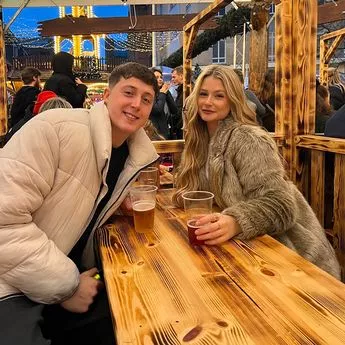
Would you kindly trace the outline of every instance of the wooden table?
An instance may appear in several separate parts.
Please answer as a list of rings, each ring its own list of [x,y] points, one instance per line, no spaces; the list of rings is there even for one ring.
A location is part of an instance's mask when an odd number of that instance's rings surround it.
[[[113,316],[116,321],[115,330],[118,344],[155,344],[163,345],[174,344],[223,345],[320,344],[338,345],[345,344],[345,285],[308,262],[269,236],[265,236],[249,241],[231,241],[221,246],[209,246],[191,247],[188,243],[183,211],[172,206],[170,201],[171,190],[159,191],[154,232],[146,235],[135,233],[131,217],[120,217],[112,224],[99,230],[98,237],[107,291]]]

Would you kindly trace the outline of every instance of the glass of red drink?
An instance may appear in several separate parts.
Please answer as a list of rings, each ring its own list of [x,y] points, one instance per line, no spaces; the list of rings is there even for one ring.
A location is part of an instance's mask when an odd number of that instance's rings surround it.
[[[197,240],[195,232],[198,228],[195,224],[198,218],[208,214],[212,214],[212,207],[214,195],[213,193],[206,191],[191,191],[183,194],[182,196],[184,204],[184,209],[186,213],[187,222],[188,234],[189,241],[191,245],[199,245],[204,244],[204,241]]]

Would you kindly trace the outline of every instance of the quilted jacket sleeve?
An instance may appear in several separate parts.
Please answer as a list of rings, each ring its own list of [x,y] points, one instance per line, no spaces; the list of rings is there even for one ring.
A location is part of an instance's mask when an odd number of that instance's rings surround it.
[[[236,237],[243,239],[249,239],[263,234],[278,235],[288,230],[296,222],[296,203],[294,199],[294,194],[292,190],[292,184],[284,178],[284,169],[275,144],[273,140],[268,133],[258,128],[245,126],[241,126],[234,130],[231,140],[232,145],[228,150],[236,154],[231,153],[232,159],[232,163],[235,169],[245,197],[245,200],[235,204],[223,211],[223,213],[234,217],[238,222],[243,232]]]
[[[74,263],[46,236],[44,229],[40,229],[33,221],[32,215],[41,205],[53,186],[59,159],[59,143],[57,135],[52,125],[44,121],[35,119],[30,121],[22,128],[0,152],[0,277],[10,285],[18,289],[34,301],[42,303],[57,303],[73,294],[79,283],[79,272]]]

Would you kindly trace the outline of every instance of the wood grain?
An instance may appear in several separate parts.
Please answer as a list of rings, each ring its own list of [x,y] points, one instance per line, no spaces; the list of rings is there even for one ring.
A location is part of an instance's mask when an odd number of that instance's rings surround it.
[[[113,315],[116,321],[115,330],[118,344],[196,344],[200,345],[217,344],[259,344],[324,344],[341,345],[345,336],[345,286],[267,235],[250,241],[231,241],[221,246],[210,246],[190,247],[188,241],[184,216],[175,216],[169,211],[176,210],[169,200],[172,191],[159,191],[158,206],[156,210],[154,232],[147,234],[136,234],[131,217],[118,217],[114,223],[98,230],[98,236],[107,290]]]
[[[334,216],[333,239],[333,244],[339,260],[341,268],[342,280],[345,281],[345,226],[344,222],[345,216],[345,177],[344,173],[345,169],[345,155],[335,154],[334,192]]]
[[[249,77],[249,89],[258,95],[262,87],[262,82],[267,71],[268,65],[268,32],[267,28],[268,16],[268,11],[263,6],[254,6],[251,10],[251,20],[252,28],[251,32],[250,37]]]
[[[311,189],[310,187],[311,193],[311,205],[320,223],[324,227],[324,210],[325,202],[324,197],[325,199],[325,156],[324,152],[316,151],[311,151],[311,179],[310,177],[311,184]]]

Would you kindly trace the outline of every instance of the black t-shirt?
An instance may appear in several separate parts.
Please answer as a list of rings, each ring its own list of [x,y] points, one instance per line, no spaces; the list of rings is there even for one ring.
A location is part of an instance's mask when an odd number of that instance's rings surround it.
[[[126,140],[121,146],[117,148],[113,148],[110,159],[108,172],[106,178],[106,182],[108,186],[108,190],[106,194],[102,199],[97,207],[93,217],[90,222],[85,231],[81,237],[72,249],[69,256],[75,263],[82,272],[81,264],[81,260],[82,254],[92,230],[96,222],[98,217],[110,199],[113,192],[119,176],[122,171],[127,158],[129,154],[128,146]]]

